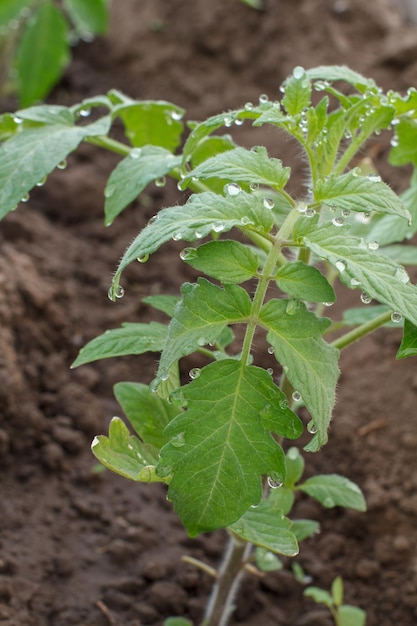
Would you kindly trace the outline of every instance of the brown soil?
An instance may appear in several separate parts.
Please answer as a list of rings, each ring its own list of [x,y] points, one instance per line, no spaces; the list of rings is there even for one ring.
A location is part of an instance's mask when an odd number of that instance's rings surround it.
[[[161,291],[176,292],[185,275],[175,249],[167,247],[146,266],[129,270],[126,275],[127,296],[114,306],[105,295],[115,266],[126,245],[159,207],[178,200],[175,187],[151,188],[107,230],[102,223],[102,191],[115,159],[89,145],[70,158],[67,171],[53,174],[44,188],[32,193],[30,203],[7,217],[1,225],[0,358],[0,465],[2,470],[0,516],[0,623],[12,626],[119,626],[160,625],[168,615],[184,615],[198,623],[210,585],[209,577],[180,560],[184,553],[217,565],[225,539],[222,531],[189,540],[165,499],[163,487],[133,484],[109,473],[93,473],[95,463],[88,446],[93,435],[106,431],[109,419],[119,410],[112,396],[112,385],[119,380],[151,381],[156,366],[153,357],[115,359],[70,371],[69,367],[81,345],[104,330],[126,321],[149,320],[149,310],[139,303],[142,296]],[[297,0],[265,0],[265,12],[255,12],[236,0],[113,0],[111,31],[107,37],[74,48],[74,61],[50,101],[71,103],[115,87],[134,97],[167,99],[186,107],[192,120],[257,99],[261,92],[272,96],[294,65],[345,64],[376,79],[383,88],[403,89],[417,80],[416,28],[402,22],[387,0]],[[304,543],[297,559],[316,585],[328,588],[336,574],[345,579],[346,600],[368,610],[368,626],[412,626],[417,623],[417,495],[415,406],[417,383],[414,361],[394,361],[400,331],[379,331],[343,355],[338,400],[329,444],[322,453],[307,456],[307,472],[338,472],[362,485],[370,509],[366,515],[339,509],[328,511],[304,498],[297,503],[296,515],[320,520],[323,533]],[[328,626],[327,613],[304,597],[286,562],[284,570],[259,578],[247,576],[233,622],[247,626]],[[257,143],[265,142],[273,152],[282,145],[285,162],[292,162],[288,144],[277,144],[269,132],[258,134]],[[404,184],[399,172],[387,171],[391,184],[398,189]]]

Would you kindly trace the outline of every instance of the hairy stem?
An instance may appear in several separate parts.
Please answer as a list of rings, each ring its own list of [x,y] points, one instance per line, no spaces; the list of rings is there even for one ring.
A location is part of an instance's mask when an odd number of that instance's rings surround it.
[[[230,617],[234,609],[234,599],[240,583],[243,573],[243,567],[249,556],[252,545],[239,539],[235,536],[231,535],[219,573],[206,609],[205,616],[201,626],[227,626]]]

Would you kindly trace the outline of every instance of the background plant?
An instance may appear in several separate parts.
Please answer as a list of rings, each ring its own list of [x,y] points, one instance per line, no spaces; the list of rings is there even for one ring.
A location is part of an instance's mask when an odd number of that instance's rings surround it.
[[[111,299],[122,297],[121,275],[130,262],[146,263],[159,247],[171,239],[195,243],[182,249],[181,259],[206,277],[183,285],[181,297],[149,296],[144,302],[168,315],[170,323],[128,323],[93,340],[81,352],[73,366],[108,357],[161,351],[158,371],[152,384],[118,383],[115,394],[138,436],[132,435],[119,417],[112,420],[108,437],[100,436],[93,441],[93,452],[104,465],[134,480],[167,483],[169,496],[190,535],[227,526],[231,540],[204,623],[227,624],[237,582],[254,544],[258,566],[267,570],[271,552],[295,556],[299,542],[318,527],[311,521],[289,519],[296,491],[304,491],[327,507],[344,506],[365,510],[360,488],[338,475],[316,476],[300,483],[303,460],[297,448],[283,449],[284,440],[300,438],[304,424],[293,410],[302,404],[308,412],[306,450],[315,451],[326,443],[337,383],[339,351],[387,322],[405,328],[398,357],[416,354],[417,294],[402,264],[417,264],[415,247],[397,245],[414,234],[416,180],[413,174],[409,188],[400,198],[383,182],[372,164],[354,161],[366,141],[376,133],[393,128],[391,159],[392,164],[416,163],[415,140],[416,91],[412,89],[404,96],[393,92],[383,93],[374,82],[346,68],[324,67],[306,71],[298,66],[281,88],[281,102],[260,95],[259,101],[193,124],[181,151],[184,110],[168,102],[133,101],[116,90],[72,107],[48,106],[32,107],[1,117],[0,128],[4,142],[0,156],[1,214],[7,213],[68,156],[84,140],[122,155],[106,186],[105,218],[107,226],[152,181],[163,187],[167,175],[177,178],[179,189],[193,192],[185,204],[161,210],[132,243],[121,260],[109,292]],[[238,146],[227,132],[247,120],[257,126],[269,124],[289,134],[301,146],[310,173],[305,189],[296,194],[289,192],[291,170],[259,146],[249,150]],[[336,299],[334,287],[337,282],[360,292],[361,307],[348,311],[332,322],[324,313]],[[275,373],[257,367],[253,345],[258,327],[266,333],[267,350],[278,361]],[[204,368],[191,368],[188,381],[180,367],[180,360],[197,351],[210,361]],[[108,136],[115,119],[122,119],[128,144],[121,143]],[[234,337],[233,328],[244,328],[243,340]],[[236,240],[223,237],[230,230],[240,233]]]
[[[45,98],[61,77],[71,58],[71,47],[81,40],[90,42],[95,36],[106,32],[108,21],[108,0],[64,0],[60,1],[44,0],[2,0],[0,8],[0,97],[10,93],[17,93],[20,106],[29,106]]]

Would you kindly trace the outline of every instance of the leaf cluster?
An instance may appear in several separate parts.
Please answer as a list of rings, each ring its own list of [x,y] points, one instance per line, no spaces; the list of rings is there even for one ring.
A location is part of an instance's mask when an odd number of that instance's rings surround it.
[[[0,213],[4,217],[85,140],[120,155],[120,161],[110,176],[105,190],[105,221],[108,226],[149,184],[164,185],[167,176],[176,180],[180,191],[187,191],[186,203],[161,209],[131,243],[118,265],[109,294],[112,301],[124,295],[121,278],[127,265],[139,261],[146,273],[146,264],[170,240],[185,242],[180,258],[201,276],[194,282],[184,284],[177,298],[160,295],[147,298],[146,303],[168,314],[168,323],[128,323],[97,337],[81,350],[74,367],[99,359],[148,352],[161,353],[156,376],[149,386],[125,382],[115,388],[117,396],[136,433],[132,435],[122,420],[114,417],[108,437],[96,437],[92,450],[104,465],[134,480],[165,483],[172,501],[190,535],[222,527],[268,551],[295,555],[299,539],[309,535],[313,526],[289,520],[294,492],[301,491],[319,500],[325,507],[346,506],[364,510],[363,495],[353,483],[337,475],[310,478],[300,485],[299,458],[285,442],[302,438],[306,450],[315,451],[326,443],[335,400],[340,350],[385,323],[404,328],[399,357],[416,355],[417,291],[403,265],[417,265],[416,247],[400,244],[415,234],[417,177],[414,173],[408,190],[399,197],[380,177],[375,167],[357,160],[367,141],[380,132],[392,132],[395,140],[391,155],[392,163],[414,162],[411,136],[417,119],[416,94],[412,89],[405,97],[393,92],[383,93],[374,82],[345,67],[322,67],[306,71],[298,66],[281,87],[282,99],[271,101],[263,94],[257,102],[184,126],[182,108],[165,101],[135,101],[115,90],[71,107],[33,106],[0,118]],[[268,125],[299,143],[309,168],[309,183],[296,195],[288,191],[292,170],[261,146],[241,147],[230,136],[230,130],[243,124]],[[337,285],[358,291],[363,305],[334,320],[324,314],[335,301]],[[258,366],[254,340],[259,330],[266,336],[266,349],[277,364],[272,372]],[[199,351],[208,361],[204,368],[183,372],[183,358]],[[116,141],[111,133],[116,121],[124,127],[125,142]],[[295,412],[303,405],[302,420]]]

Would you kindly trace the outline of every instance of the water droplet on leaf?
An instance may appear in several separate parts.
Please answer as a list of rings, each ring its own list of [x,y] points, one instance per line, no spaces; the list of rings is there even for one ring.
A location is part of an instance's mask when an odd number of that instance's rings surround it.
[[[364,292],[362,292],[360,296],[361,302],[364,304],[370,304],[372,300],[372,297],[368,294]]]
[[[184,433],[180,433],[174,437],[171,441],[171,445],[176,448],[179,448],[184,446],[185,444],[185,440]]]
[[[64,158],[60,163],[57,164],[57,169],[61,170],[65,170],[67,167],[67,162]]]
[[[197,257],[198,253],[197,249],[190,247],[188,247],[183,249],[180,253],[180,258],[184,261],[191,260]]]
[[[346,264],[341,260],[337,260],[335,264],[336,269],[340,272],[342,272],[346,270]]]
[[[224,192],[226,195],[233,196],[237,196],[241,191],[241,187],[236,183],[227,183],[224,187]]]
[[[263,201],[263,205],[265,209],[271,210],[273,209],[275,205],[274,201],[270,198],[264,198]]]
[[[378,250],[379,246],[378,242],[374,241],[370,241],[372,242],[368,242],[367,246],[369,250],[374,251]]]
[[[194,368],[189,371],[189,377],[193,380],[197,379],[200,375],[201,371],[199,368]]]
[[[142,153],[142,149],[140,148],[132,148],[130,151],[129,156],[134,159],[136,159],[140,157]]]
[[[346,220],[342,219],[344,218],[339,216],[332,219],[332,224],[337,227],[340,227],[344,225],[345,221]]]
[[[219,221],[220,222],[215,222],[212,227],[212,230],[217,233],[221,232],[223,231],[225,227],[224,223]]]
[[[404,268],[398,268],[395,272],[395,278],[397,279],[404,284],[407,284],[410,280],[410,278],[407,272]]]
[[[302,398],[302,397],[300,393],[301,392],[295,391],[292,394],[292,399],[296,402],[300,402]]]
[[[29,201],[30,197],[29,193],[27,193],[21,198],[21,202],[26,203]]]
[[[391,315],[391,321],[394,323],[399,323],[401,322],[403,318],[401,313],[397,312],[393,312]]]
[[[268,102],[269,98],[267,94],[261,94],[259,97],[259,104],[264,104]]]
[[[267,352],[272,355],[273,354],[275,354],[275,350],[271,345],[269,348],[268,346]]]
[[[166,177],[164,176],[161,177],[156,179],[155,182],[155,186],[159,188],[163,188],[166,184]]]
[[[172,235],[173,242],[174,241],[180,241],[182,238],[182,234],[181,232],[177,232]]]
[[[36,184],[37,187],[41,187],[45,185],[47,178],[47,176],[44,176],[43,178],[39,180]]]
[[[138,257],[137,260],[140,263],[145,263],[149,260],[149,256],[151,256],[147,253]]]
[[[306,74],[304,67],[300,66],[296,66],[293,70],[292,74],[295,79],[299,80],[303,78]]]
[[[283,483],[284,482],[271,478],[273,477],[268,477],[267,480],[268,486],[272,489],[276,489],[282,487]]]
[[[315,425],[313,420],[310,420],[310,421],[307,426],[307,431],[311,434],[315,434],[317,433],[317,429],[316,425]]]

